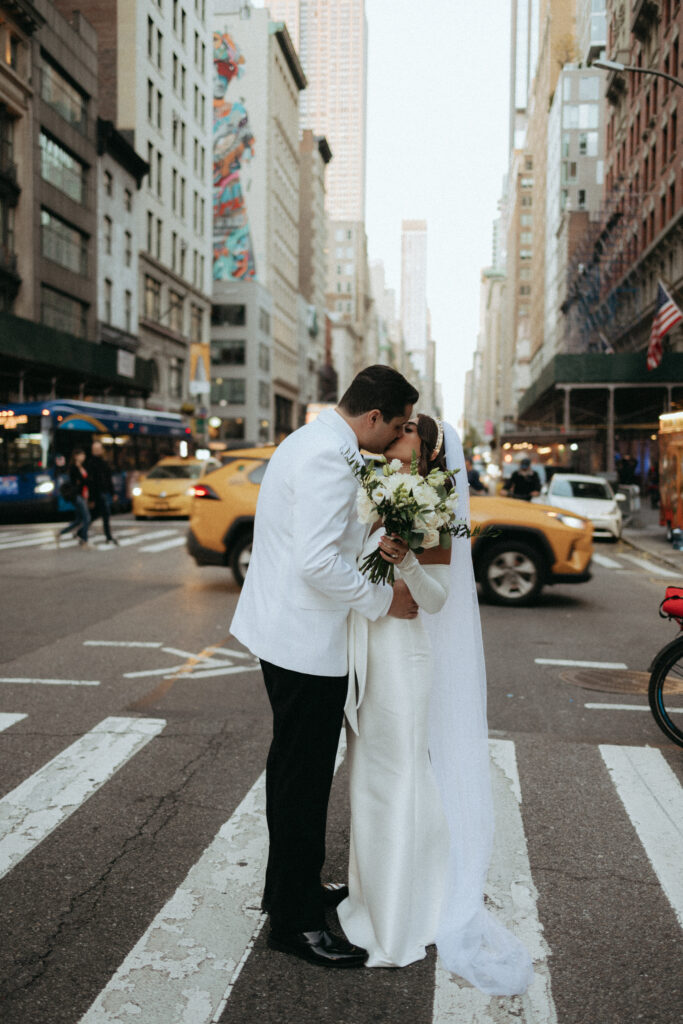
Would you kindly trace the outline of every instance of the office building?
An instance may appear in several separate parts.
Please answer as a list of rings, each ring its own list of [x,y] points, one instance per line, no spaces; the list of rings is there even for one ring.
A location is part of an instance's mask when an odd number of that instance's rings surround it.
[[[428,366],[427,301],[427,223],[423,220],[403,220],[401,242],[401,320],[407,355],[421,379],[426,379]]]

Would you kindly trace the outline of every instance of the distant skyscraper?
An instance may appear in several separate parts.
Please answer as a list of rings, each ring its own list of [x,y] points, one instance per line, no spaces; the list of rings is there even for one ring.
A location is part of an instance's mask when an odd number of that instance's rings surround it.
[[[427,263],[427,223],[423,220],[403,220],[402,225],[401,296],[401,318],[404,334],[406,351],[421,378],[425,378],[427,371],[427,350],[429,341],[427,327],[428,313],[426,291]]]
[[[285,21],[305,71],[308,85],[301,97],[301,127],[326,136],[334,156],[327,170],[326,185],[326,207],[331,220],[363,222],[365,215],[366,135],[367,99],[367,20],[365,14],[365,0],[347,0],[343,4],[325,0],[270,0],[268,4],[272,19]]]
[[[510,138],[509,142],[510,150],[523,148],[530,86],[535,73],[538,56],[539,26],[539,0],[511,0],[511,48],[510,71]]]

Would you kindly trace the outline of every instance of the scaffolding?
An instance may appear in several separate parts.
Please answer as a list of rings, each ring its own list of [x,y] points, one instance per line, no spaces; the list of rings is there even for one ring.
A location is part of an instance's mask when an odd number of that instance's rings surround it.
[[[612,191],[574,251],[567,272],[567,295],[561,310],[567,317],[567,352],[613,352],[617,342],[633,325],[637,318],[637,287],[631,276],[642,249],[640,239],[641,221],[653,192],[634,192],[624,189]]]

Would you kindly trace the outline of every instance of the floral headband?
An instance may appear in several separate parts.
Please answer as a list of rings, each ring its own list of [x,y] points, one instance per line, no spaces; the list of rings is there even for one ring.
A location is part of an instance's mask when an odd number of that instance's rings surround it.
[[[434,461],[440,453],[443,442],[443,424],[441,420],[436,420],[438,431],[436,444],[431,454],[430,461]]]

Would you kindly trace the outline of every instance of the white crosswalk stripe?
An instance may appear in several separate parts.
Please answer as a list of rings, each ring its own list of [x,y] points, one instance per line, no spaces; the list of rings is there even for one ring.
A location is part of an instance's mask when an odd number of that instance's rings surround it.
[[[600,751],[622,802],[644,848],[663,889],[682,927],[683,921],[683,790],[659,749],[600,745]]]
[[[166,720],[156,719],[110,717],[101,722],[0,800],[0,879],[89,798],[127,761],[164,728]]]
[[[0,731],[3,731],[9,728],[17,722],[24,719],[28,716],[22,713],[0,713]]]

